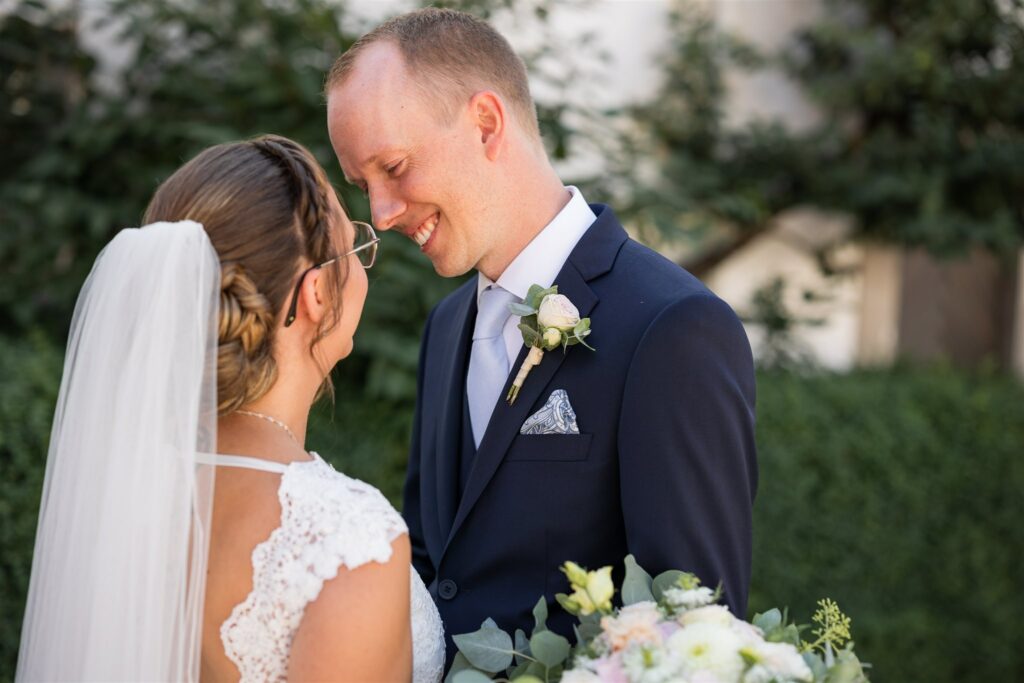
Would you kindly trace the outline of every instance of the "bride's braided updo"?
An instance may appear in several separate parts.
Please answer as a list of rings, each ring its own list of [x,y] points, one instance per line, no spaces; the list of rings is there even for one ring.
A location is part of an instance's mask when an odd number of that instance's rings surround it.
[[[311,265],[333,258],[339,247],[333,240],[334,220],[328,193],[334,192],[325,173],[307,149],[285,137],[263,136],[252,140],[209,147],[182,167],[159,187],[146,211],[144,222],[193,220],[202,224],[221,260],[221,283],[217,380],[219,414],[226,414],[256,400],[270,389],[278,376],[272,349],[282,309],[287,304],[300,273]],[[337,268],[324,269],[333,306],[321,323],[309,351],[314,354],[316,343],[329,333],[340,319],[341,290],[347,275],[347,263],[341,262]],[[323,388],[330,391],[329,378]]]

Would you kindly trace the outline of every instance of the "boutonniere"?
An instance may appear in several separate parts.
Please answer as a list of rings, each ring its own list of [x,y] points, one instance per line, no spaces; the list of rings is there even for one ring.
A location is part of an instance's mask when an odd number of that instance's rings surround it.
[[[589,318],[580,318],[579,311],[566,296],[558,294],[557,286],[546,288],[534,284],[529,290],[525,302],[508,304],[511,312],[521,318],[518,327],[522,333],[525,345],[530,350],[513,382],[506,399],[510,406],[514,403],[523,384],[532,368],[540,363],[545,352],[561,346],[566,353],[569,346],[581,344],[594,351],[584,340],[591,332]]]

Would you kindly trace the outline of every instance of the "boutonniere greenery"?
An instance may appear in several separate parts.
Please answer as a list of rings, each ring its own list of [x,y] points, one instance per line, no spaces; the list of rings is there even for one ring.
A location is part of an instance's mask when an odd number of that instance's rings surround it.
[[[540,363],[545,352],[562,346],[564,353],[571,346],[581,344],[594,351],[584,340],[591,332],[589,318],[580,318],[578,309],[567,297],[558,293],[557,286],[546,288],[534,284],[529,290],[525,302],[508,304],[511,312],[521,318],[518,327],[522,333],[525,346],[530,349],[506,397],[508,404],[512,406],[531,369]]]

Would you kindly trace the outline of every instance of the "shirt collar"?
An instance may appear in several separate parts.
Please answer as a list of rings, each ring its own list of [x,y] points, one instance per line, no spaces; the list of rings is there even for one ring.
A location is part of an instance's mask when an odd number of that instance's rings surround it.
[[[552,284],[581,237],[595,220],[596,216],[578,189],[568,185],[567,190],[570,194],[569,201],[544,229],[521,251],[500,276],[496,283],[482,273],[478,272],[477,297],[490,285],[496,284],[513,294],[521,300],[525,300],[530,287],[535,284],[547,288]]]

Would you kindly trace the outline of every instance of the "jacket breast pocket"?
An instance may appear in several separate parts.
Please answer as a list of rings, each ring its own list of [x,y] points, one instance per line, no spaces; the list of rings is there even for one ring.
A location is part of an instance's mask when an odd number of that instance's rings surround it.
[[[507,462],[569,462],[586,460],[593,435],[589,433],[573,434],[517,435],[503,461]]]

